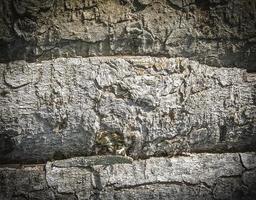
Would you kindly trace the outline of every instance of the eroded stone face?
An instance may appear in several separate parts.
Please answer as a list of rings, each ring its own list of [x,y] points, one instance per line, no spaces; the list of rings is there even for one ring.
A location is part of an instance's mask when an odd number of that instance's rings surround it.
[[[102,199],[116,200],[125,199],[198,199],[254,200],[256,195],[256,73],[256,22],[256,0],[71,0],[0,0],[0,200],[26,200],[30,199],[69,200]]]
[[[256,110],[255,99],[255,75],[238,68],[220,68],[210,67],[188,59],[180,58],[130,57],[99,57],[95,58],[63,58],[36,63],[16,62],[1,65],[0,72],[0,107],[1,111],[0,120],[0,162],[39,162],[51,159],[58,159],[80,155],[126,154],[135,158],[154,156],[179,154],[183,152],[218,152],[255,150],[256,138],[255,114]]]
[[[89,0],[85,1],[71,0],[19,0],[1,0],[0,5],[0,61],[7,61],[19,59],[33,60],[40,59],[49,59],[61,56],[68,57],[78,56],[113,55],[152,55],[156,56],[163,55],[173,57],[178,56],[185,57],[215,66],[240,67],[255,71],[256,67],[255,42],[256,33],[255,26],[255,0],[225,0],[221,1],[209,0],[165,0]]]
[[[128,157],[111,156],[75,157],[71,159],[49,162],[44,166],[32,165],[30,166],[26,165],[19,168],[14,168],[10,166],[5,168],[0,167],[0,198],[7,200],[12,199],[74,199],[78,200],[87,199],[117,200],[122,199],[178,199],[238,199],[251,200],[255,199],[255,168],[251,169],[244,168],[245,164],[241,158],[247,158],[246,162],[255,165],[255,154],[248,152],[245,154],[230,153],[216,154],[188,154],[187,156],[150,158],[145,160],[140,160],[132,161]]]

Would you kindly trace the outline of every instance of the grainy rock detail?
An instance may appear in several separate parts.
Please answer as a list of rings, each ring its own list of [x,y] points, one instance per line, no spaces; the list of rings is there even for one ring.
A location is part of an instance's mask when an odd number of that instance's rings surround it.
[[[237,152],[255,150],[256,144],[256,109],[255,100],[256,92],[255,88],[256,78],[255,74],[249,74],[244,70],[236,68],[218,68],[210,67],[188,59],[180,58],[126,57],[99,57],[95,58],[63,58],[36,63],[14,62],[7,65],[3,64],[0,69],[0,94],[1,115],[0,126],[1,135],[0,163],[21,161],[28,162],[41,162],[46,160],[67,158],[77,155],[96,155],[113,154],[128,155],[134,158],[144,158],[152,156],[175,155],[190,152]]]
[[[64,56],[68,57],[77,56],[118,55],[152,55],[156,56],[163,55],[172,57],[176,56],[185,57],[215,66],[241,67],[256,71],[256,32],[255,24],[256,4],[255,0],[183,0],[88,0],[84,1],[72,0],[1,0],[0,5],[0,61],[7,61],[21,59],[31,60],[40,59],[49,59]]]
[[[87,200],[165,199],[230,200],[255,200],[256,194],[256,21],[256,0],[0,0],[0,200]]]
[[[255,166],[255,153],[238,153],[213,154],[193,154],[170,158],[165,157],[153,158],[143,160],[131,161],[127,158],[119,156],[110,156],[79,157],[65,160],[49,162],[44,166],[39,165],[23,166],[16,168],[12,166],[0,168],[0,198],[5,200],[14,199],[74,199],[78,200],[87,199],[117,200],[122,199],[179,199],[223,199],[254,200],[256,192],[255,167],[250,169],[245,168],[247,162]],[[112,159],[113,163],[108,162]]]

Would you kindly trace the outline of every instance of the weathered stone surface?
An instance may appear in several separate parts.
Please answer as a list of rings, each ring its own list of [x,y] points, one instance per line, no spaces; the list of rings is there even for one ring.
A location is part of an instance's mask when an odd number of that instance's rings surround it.
[[[98,165],[98,163],[91,163],[92,160],[99,160],[103,163],[107,163],[110,157],[82,157],[65,160],[49,162],[46,165],[45,169],[37,166],[24,166],[20,169],[0,168],[0,182],[1,198],[6,200],[13,199],[45,199],[102,199],[106,200],[111,199],[176,199],[224,199],[229,200],[233,199],[245,200],[254,199],[256,181],[254,171],[244,168],[240,158],[246,156],[249,162],[255,164],[255,153],[238,154],[234,153],[226,153],[224,154],[190,154],[187,156],[182,156],[169,158],[165,157],[153,158],[142,160],[133,161],[132,163],[115,163],[108,165]],[[121,160],[120,156],[115,160]],[[124,162],[127,159],[123,158]]]
[[[38,199],[61,200],[108,199],[113,200],[140,199],[171,199],[254,200],[256,196],[256,18],[256,0],[250,0],[0,0],[0,200],[23,200]]]
[[[45,172],[42,166],[29,166],[17,169],[13,168],[0,168],[0,200],[6,200],[10,199],[14,200],[33,199],[54,199],[54,193],[50,189],[47,184],[45,177]]]
[[[85,1],[71,0],[11,0],[1,0],[0,5],[0,61],[6,61],[20,59],[32,60],[39,59],[48,59],[54,57],[65,56],[69,57],[76,56],[115,55],[163,55],[173,57],[177,56],[185,57],[216,66],[236,66],[256,71],[256,33],[255,22],[256,4],[255,0],[225,0],[221,1],[211,0],[106,0],[89,0]]]
[[[134,158],[143,158],[152,156],[181,154],[183,152],[235,152],[255,150],[256,146],[256,88],[256,74],[249,74],[244,70],[236,68],[216,68],[202,65],[197,62],[181,58],[127,57],[100,57],[96,58],[61,58],[54,60],[35,63],[17,62],[0,65],[0,162],[40,162],[51,159],[61,159],[81,155],[126,154]]]
[[[248,154],[244,153],[245,154],[241,154],[241,159],[243,163],[243,165],[246,169],[250,170],[256,168],[256,159],[255,161],[256,157],[256,153],[252,153]]]
[[[55,162],[50,165],[52,166],[60,168],[79,167],[85,167],[83,168],[89,167],[93,165],[106,165],[123,164],[127,163],[130,164],[132,163],[133,159],[127,156],[113,155],[105,155],[103,156],[99,156],[81,157],[76,157],[64,160],[60,160],[54,161]],[[253,156],[255,156],[256,155],[252,155],[252,159],[251,157],[249,157],[249,161],[254,163]]]

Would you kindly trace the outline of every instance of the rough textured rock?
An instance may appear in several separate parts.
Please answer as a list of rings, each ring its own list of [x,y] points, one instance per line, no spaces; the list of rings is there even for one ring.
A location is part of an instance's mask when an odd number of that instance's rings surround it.
[[[256,24],[256,0],[0,0],[0,200],[33,200],[37,199],[66,200],[104,199],[109,200],[143,199],[254,200],[256,196]]]
[[[60,58],[55,60],[35,63],[16,62],[1,65],[0,72],[0,109],[1,113],[0,120],[0,162],[41,162],[46,160],[66,158],[78,155],[126,154],[135,158],[143,158],[152,156],[180,154],[184,152],[240,152],[256,149],[256,88],[256,76],[238,68],[216,68],[202,65],[197,62],[181,58],[127,57],[99,57],[97,58]]]
[[[109,157],[82,157],[65,160],[49,162],[45,166],[22,166],[19,168],[10,168],[11,166],[0,169],[0,198],[5,200],[14,199],[74,199],[78,200],[87,199],[117,199],[187,199],[214,199],[253,200],[255,197],[255,188],[256,184],[255,180],[255,168],[248,169],[244,167],[249,163],[255,166],[255,153],[228,153],[224,154],[195,154],[170,158],[164,157],[133,161],[132,163],[126,163],[127,158],[118,157],[112,156],[114,163],[109,163]],[[107,162],[107,165],[99,165],[97,164]],[[98,161],[93,164],[92,161]],[[242,162],[246,159],[246,163]]]
[[[256,30],[255,25],[256,4],[255,0],[168,0],[88,0],[84,1],[72,0],[1,0],[0,5],[0,61],[7,61],[19,59],[33,60],[38,59],[50,59],[54,57],[64,56],[68,57],[77,56],[116,55],[152,55],[156,56],[163,55],[172,57],[176,56],[185,57],[216,66],[236,66],[256,71]]]

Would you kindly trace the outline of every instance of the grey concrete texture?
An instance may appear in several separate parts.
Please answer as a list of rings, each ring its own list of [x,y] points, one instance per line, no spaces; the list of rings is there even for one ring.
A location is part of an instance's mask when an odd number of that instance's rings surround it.
[[[247,73],[245,69],[233,68],[222,68],[210,67],[185,58],[127,57],[96,57],[92,58],[60,58],[53,60],[34,63],[28,63],[19,61],[1,65],[0,70],[0,163],[28,162],[33,163],[43,162],[54,159],[62,159],[77,156],[102,155],[111,154],[128,155],[134,158],[147,158],[153,156],[165,156],[180,155],[187,152],[235,152],[254,151],[256,147],[256,91],[255,87],[256,77],[254,73]]]
[[[252,71],[256,71],[256,26],[255,22],[256,14],[256,0],[128,0],[88,0],[84,1],[74,0],[1,0],[0,5],[0,61],[7,62],[12,60],[23,59],[31,61],[61,57],[113,55],[143,55],[175,57],[185,57],[213,66],[240,67]]]

